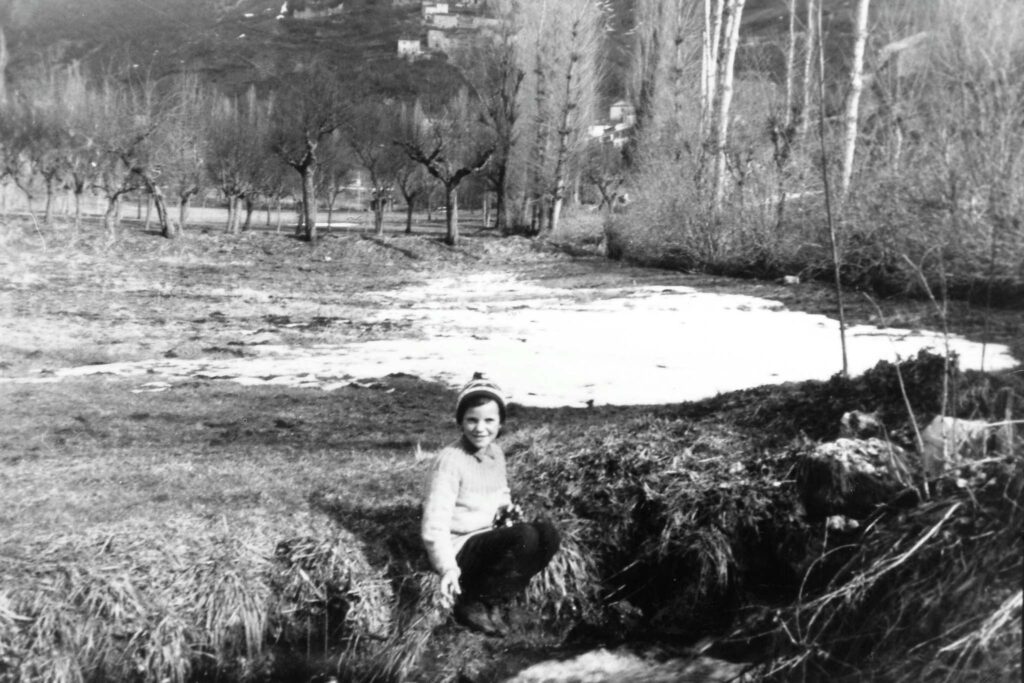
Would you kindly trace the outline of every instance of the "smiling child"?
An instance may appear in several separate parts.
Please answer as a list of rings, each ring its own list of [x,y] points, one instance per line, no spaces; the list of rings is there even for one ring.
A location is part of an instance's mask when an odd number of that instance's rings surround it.
[[[500,387],[477,372],[459,393],[455,413],[462,437],[438,452],[431,471],[423,512],[421,534],[432,565],[441,576],[440,590],[443,603],[454,606],[455,619],[465,626],[489,635],[505,635],[507,628],[500,606],[512,596],[525,589],[531,578],[545,567],[559,548],[558,532],[547,522],[515,522],[505,527],[502,521],[510,512],[513,519],[517,511],[511,500],[504,453],[496,442],[505,421],[506,405]]]

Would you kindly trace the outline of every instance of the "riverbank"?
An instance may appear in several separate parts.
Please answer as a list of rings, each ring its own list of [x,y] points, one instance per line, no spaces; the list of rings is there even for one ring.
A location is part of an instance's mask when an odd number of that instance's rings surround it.
[[[513,406],[505,438],[518,495],[534,513],[553,515],[568,540],[557,564],[534,590],[519,625],[508,642],[467,637],[434,609],[415,529],[424,454],[451,440],[452,386],[403,375],[334,377],[332,390],[267,382],[246,386],[211,372],[171,381],[159,374],[59,376],[72,367],[121,361],[245,360],[271,341],[306,350],[322,345],[372,343],[421,334],[419,322],[378,317],[382,305],[433,282],[508,269],[556,289],[694,286],[746,294],[729,288],[764,287],[786,296],[793,288],[653,271],[568,255],[527,240],[472,236],[456,251],[429,237],[330,236],[314,247],[278,235],[258,233],[235,238],[209,230],[173,242],[131,231],[112,244],[98,236],[51,233],[43,251],[32,232],[7,240],[3,268],[3,367],[2,486],[10,495],[2,515],[0,629],[10,646],[0,654],[0,676],[48,680],[79,670],[91,677],[289,679],[339,673],[363,680],[375,675],[425,680],[467,675],[477,680],[501,680],[546,657],[575,655],[608,643],[666,640],[666,657],[694,657],[702,636],[715,636],[717,656],[769,662],[802,654],[752,637],[767,615],[790,619],[801,566],[826,529],[800,512],[792,468],[809,444],[834,439],[843,410],[881,410],[895,442],[911,443],[913,430],[891,368],[881,368],[869,380],[798,383],[726,393],[708,400],[664,405]],[[1002,545],[981,538],[1003,563],[956,595],[971,607],[959,629],[932,643],[923,631],[906,636],[922,656],[948,661],[938,650],[976,631],[997,610],[1020,536]],[[994,419],[1020,409],[1019,374],[955,376],[957,414]],[[905,366],[915,416],[924,423],[939,409],[941,362]],[[878,534],[900,533],[913,540],[909,519],[925,533],[937,523],[905,511],[870,526]],[[989,515],[985,491],[953,486],[932,503],[969,506]],[[981,525],[962,542],[934,550],[986,559],[973,538],[989,529]],[[991,477],[1007,485],[1017,474],[1020,448]],[[1014,516],[997,535],[1020,528]]]

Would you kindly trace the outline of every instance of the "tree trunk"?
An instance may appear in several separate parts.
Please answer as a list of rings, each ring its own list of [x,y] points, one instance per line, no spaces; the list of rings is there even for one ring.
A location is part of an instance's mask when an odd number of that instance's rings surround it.
[[[848,376],[848,359],[847,352],[845,311],[841,276],[842,256],[839,246],[839,238],[831,201],[831,186],[829,176],[829,167],[825,136],[825,58],[822,28],[822,7],[819,2],[816,14],[816,24],[818,39],[818,85],[819,107],[817,118],[821,159],[820,166],[822,175],[826,214],[833,264],[833,276],[838,308],[842,361],[842,376]]]
[[[786,59],[785,108],[783,122],[787,129],[791,126],[793,113],[793,97],[796,44],[796,0],[789,0],[788,9],[788,39]]]
[[[413,217],[415,204],[415,196],[406,196],[405,198],[407,203],[406,212],[406,221],[405,234],[412,234]]]
[[[382,237],[384,232],[383,227],[384,211],[386,204],[386,199],[379,193],[372,201],[375,234]]]
[[[165,238],[172,239],[177,237],[179,232],[177,227],[169,217],[166,204],[160,188],[153,184],[151,189],[154,205],[156,209],[159,223],[161,227],[161,235]]]
[[[302,193],[304,217],[304,231],[303,236],[306,241],[314,242],[317,238],[316,212],[317,212],[315,193],[315,166],[312,162],[301,168],[302,186]]]
[[[733,86],[733,76],[735,56],[739,40],[740,26],[745,0],[730,0],[728,17],[724,39],[723,52],[719,61],[718,89],[719,89],[716,133],[715,137],[716,147],[716,159],[714,179],[714,212],[716,216],[720,215],[724,203],[726,179],[726,156],[728,137],[728,128]]]
[[[701,138],[706,139],[710,135],[715,101],[717,94],[717,65],[719,58],[725,0],[714,0],[714,6],[712,10],[712,0],[704,0],[704,26],[702,46],[701,118],[700,116]]]
[[[46,197],[44,216],[44,223],[48,225],[51,224],[53,216],[53,204],[55,177],[48,175],[45,177]]]
[[[446,238],[445,241],[449,246],[457,246],[459,239],[458,229],[457,202],[457,195],[456,188],[446,183],[445,189]]]
[[[576,100],[572,96],[572,90],[575,67],[580,55],[575,49],[579,39],[580,25],[578,21],[573,24],[570,34],[570,41],[571,53],[566,69],[564,99],[562,106],[560,125],[558,132],[559,138],[554,175],[554,187],[549,228],[552,234],[557,231],[566,191],[566,168],[568,153],[568,141],[570,132],[569,121],[570,112]],[[657,31],[653,39],[657,50]],[[652,59],[656,60],[658,55],[654,55]]]
[[[0,27],[0,106],[6,105],[6,70],[8,62],[8,53],[5,35],[2,27]]]
[[[187,223],[191,198],[191,194],[187,194],[179,198],[179,228],[183,230]]]
[[[852,176],[859,121],[859,103],[863,85],[863,67],[865,48],[868,32],[869,0],[858,0],[856,12],[855,39],[853,56],[850,73],[850,89],[846,103],[844,120],[845,126],[844,144],[841,171],[839,200],[841,205],[848,194]]]
[[[74,223],[76,232],[81,230],[81,196],[83,189],[76,186],[74,193],[74,210],[75,208],[74,216],[75,218]]]
[[[245,219],[241,229],[243,232],[249,230],[251,226],[251,221],[255,206],[250,196],[246,194],[243,199],[245,207]]]
[[[817,0],[807,0],[807,10],[806,17],[807,31],[805,47],[801,117],[800,124],[801,137],[806,136],[810,123],[811,100],[814,57],[817,44],[816,31],[815,8]]]
[[[113,236],[117,223],[116,218],[118,206],[118,198],[116,195],[108,197],[108,203],[107,208],[104,214],[104,227],[109,236]]]

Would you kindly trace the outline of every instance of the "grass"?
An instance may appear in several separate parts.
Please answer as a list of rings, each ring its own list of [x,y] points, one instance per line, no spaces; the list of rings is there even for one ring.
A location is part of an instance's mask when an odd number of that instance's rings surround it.
[[[434,602],[436,580],[417,541],[423,466],[412,457],[417,444],[430,451],[455,438],[446,409],[455,395],[445,387],[400,375],[332,391],[250,387],[199,379],[159,392],[134,393],[149,379],[93,378],[31,383],[0,382],[0,487],[6,495],[0,515],[0,681],[173,680],[297,680],[330,673],[352,680],[500,680],[526,663],[600,642],[656,639],[678,648],[712,634],[720,654],[767,662],[760,673],[786,681],[817,675],[909,679],[977,676],[1013,665],[1011,644],[1019,643],[1020,503],[1020,440],[1006,457],[933,483],[931,497],[918,506],[873,511],[856,536],[836,536],[802,506],[798,463],[816,443],[835,438],[843,411],[878,410],[894,442],[911,447],[913,435],[892,366],[883,364],[862,377],[747,390],[689,404],[554,410],[511,406],[506,444],[514,492],[531,515],[551,518],[563,534],[563,549],[514,610],[524,617],[510,639],[496,643],[460,632]],[[330,237],[313,249],[274,235],[226,236],[190,232],[174,245],[134,234],[102,248],[87,235],[75,248],[28,246],[5,254],[37,277],[30,292],[15,279],[0,294],[5,325],[29,335],[38,322],[66,330],[68,343],[45,339],[3,349],[12,376],[78,361],[93,354],[157,355],[183,346],[230,348],[241,329],[257,329],[287,315],[297,340],[368,333],[337,321],[354,320],[374,289],[511,262],[553,278],[582,269],[598,281],[630,275],[613,264],[608,271],[517,240],[473,239],[460,251],[445,250],[432,237],[394,238],[417,259],[354,235]],[[1024,401],[1022,376],[955,373],[951,379],[957,416],[1006,420]],[[902,367],[908,396],[921,425],[938,410],[943,359],[925,355]],[[110,351],[115,334],[125,348]]]

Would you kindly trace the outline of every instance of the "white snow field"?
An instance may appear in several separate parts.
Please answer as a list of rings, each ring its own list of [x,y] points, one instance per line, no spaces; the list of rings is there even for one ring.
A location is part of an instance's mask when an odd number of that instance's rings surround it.
[[[747,296],[702,292],[686,287],[553,288],[506,274],[484,274],[436,280],[425,286],[373,293],[369,321],[412,323],[395,326],[402,336],[383,340],[296,348],[283,345],[255,344],[245,347],[250,357],[223,359],[166,359],[84,366],[56,371],[55,378],[96,374],[139,376],[169,382],[197,377],[224,379],[251,385],[270,384],[331,389],[357,381],[402,372],[457,387],[477,371],[485,372],[505,388],[514,402],[543,407],[612,404],[656,404],[692,400],[759,385],[830,377],[841,369],[839,324],[828,317],[785,310],[779,302]],[[849,373],[857,375],[884,359],[906,358],[927,347],[942,354],[946,345],[940,333],[856,326],[847,330]],[[962,368],[1000,370],[1018,365],[1004,345],[986,345],[951,335],[947,346],[959,356]]]

